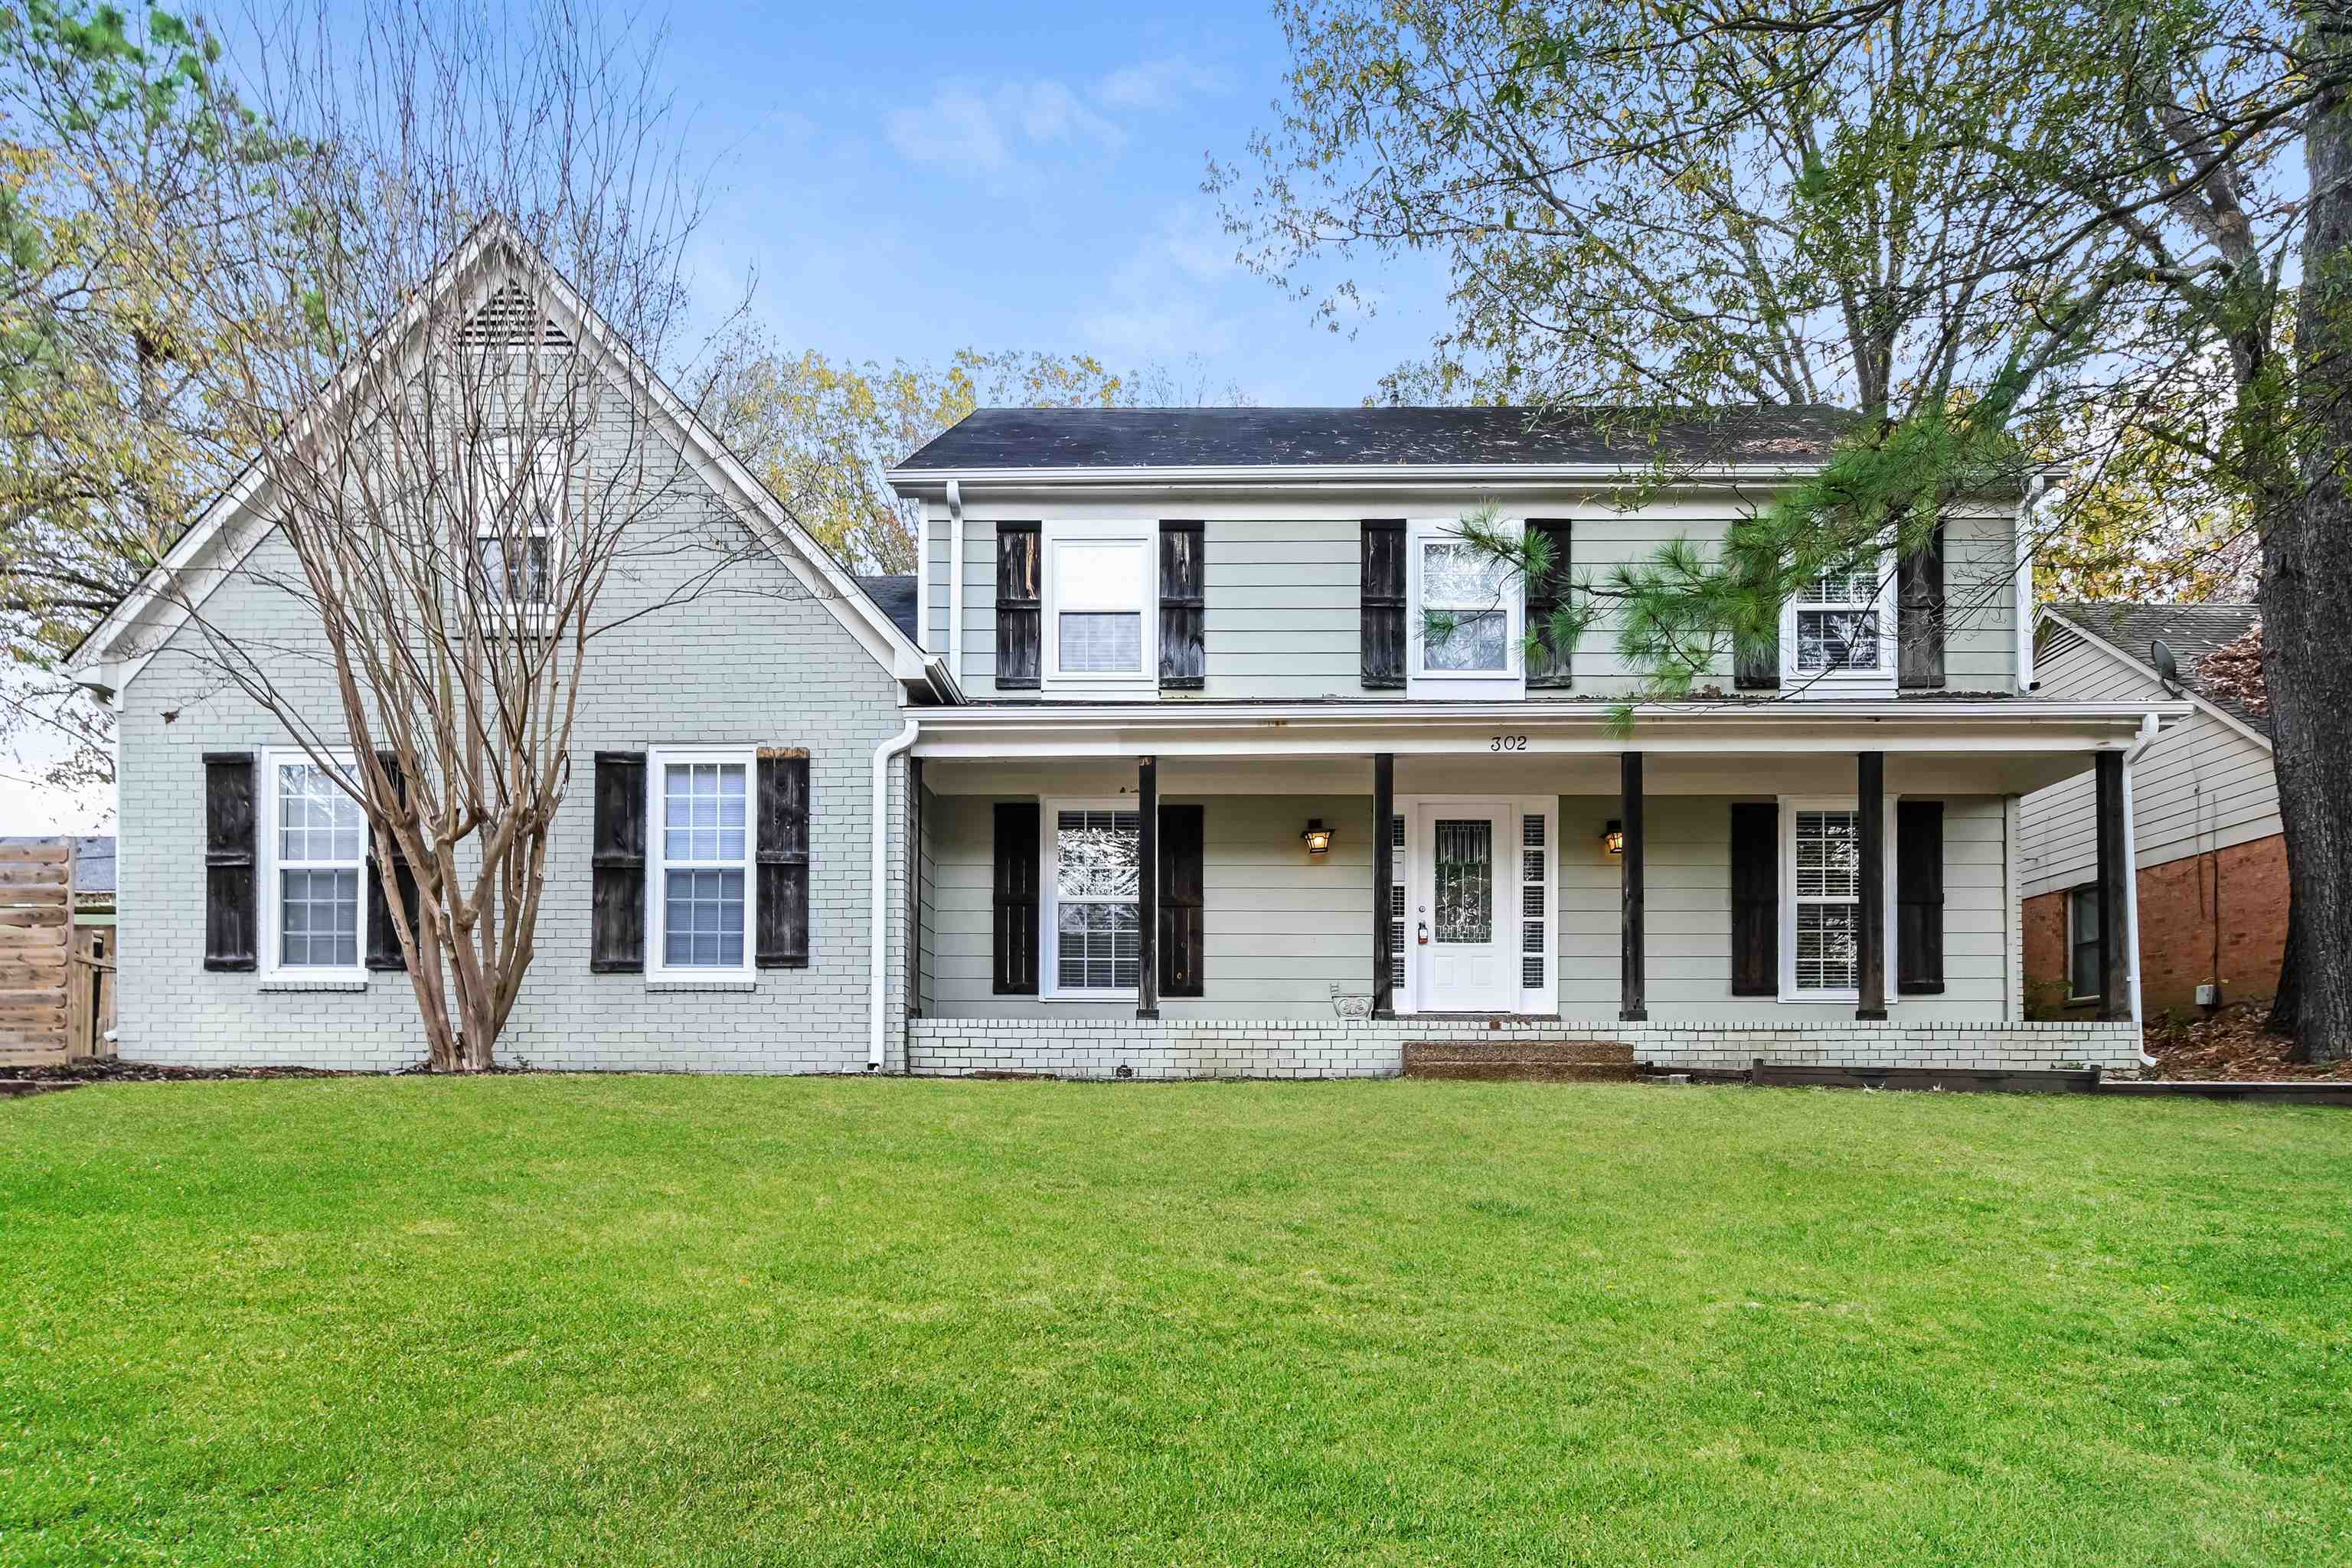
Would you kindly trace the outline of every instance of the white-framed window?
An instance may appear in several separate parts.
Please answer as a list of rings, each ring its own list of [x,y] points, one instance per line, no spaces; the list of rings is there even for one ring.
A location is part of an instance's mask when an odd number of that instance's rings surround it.
[[[1041,589],[1043,674],[1048,686],[1157,689],[1157,651],[1156,522],[1110,523],[1048,522],[1044,532]]]
[[[1552,808],[1548,805],[1532,809],[1522,805],[1519,816],[1519,914],[1522,1012],[1551,1012],[1557,1007],[1557,991],[1552,980],[1553,857]]]
[[[370,834],[363,807],[304,752],[278,750],[262,752],[261,837],[269,866],[263,882],[263,973],[310,981],[365,981],[367,859]]]
[[[558,437],[511,433],[490,437],[476,534],[476,563],[483,603],[513,615],[542,609],[551,601],[554,562],[568,501],[568,487]]]
[[[2100,995],[2102,984],[2100,905],[2096,884],[2074,887],[2067,895],[2069,1001],[2095,1000]]]
[[[1053,800],[1044,803],[1041,882],[1046,897],[1043,973],[1048,996],[1132,998],[1139,984],[1139,814],[1133,800]]]
[[[648,974],[680,978],[751,976],[754,963],[755,831],[751,803],[756,783],[755,753],[751,748],[675,748],[653,751],[648,757]]]
[[[1518,673],[1522,598],[1517,581],[1507,566],[1486,551],[1461,538],[1458,519],[1415,524],[1411,531],[1409,641],[1415,679],[1490,680],[1513,679]]]
[[[1858,1000],[1862,889],[1859,811],[1851,796],[1781,800],[1780,934],[1782,1001],[1838,1002]],[[1885,797],[1881,843],[1890,851],[1882,856],[1883,923],[1879,941],[1891,975],[1894,938],[1893,860],[1895,796]],[[1885,999],[1891,1005],[1896,999],[1891,982]]]
[[[1801,586],[1783,608],[1780,636],[1782,691],[1792,695],[1821,694],[1853,695],[1857,689],[1893,692],[1896,686],[1896,626],[1893,576],[1883,557],[1845,571],[1822,574]]]

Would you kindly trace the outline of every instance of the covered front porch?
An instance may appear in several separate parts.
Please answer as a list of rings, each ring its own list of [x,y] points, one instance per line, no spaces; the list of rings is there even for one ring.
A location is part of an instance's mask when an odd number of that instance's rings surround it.
[[[2000,1068],[2136,1062],[2127,941],[2114,944],[2110,996],[2096,1019],[2053,1026],[2023,1022],[2015,798],[2081,770],[2113,777],[2116,823],[2127,809],[2125,759],[2158,715],[2140,706],[1944,701],[1690,705],[1637,713],[1631,735],[1617,732],[1603,705],[1334,705],[1309,712],[1171,703],[1113,710],[979,709],[925,715],[915,749],[916,942],[905,1059],[914,1072],[1029,1071],[1083,1077],[1376,1076],[1396,1072],[1406,1043],[1505,1032],[1627,1043],[1645,1063],[1745,1068],[1754,1060]],[[2118,931],[2128,930],[2128,833],[2111,842]]]

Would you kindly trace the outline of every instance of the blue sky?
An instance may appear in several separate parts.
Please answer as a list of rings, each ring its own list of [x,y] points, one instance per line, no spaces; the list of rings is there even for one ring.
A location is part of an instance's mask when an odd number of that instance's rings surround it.
[[[753,313],[780,344],[858,359],[941,359],[961,346],[1092,353],[1119,370],[1156,362],[1181,373],[1195,361],[1213,389],[1233,384],[1256,403],[1357,403],[1398,362],[1419,355],[1442,322],[1444,273],[1433,258],[1354,269],[1380,308],[1349,336],[1318,327],[1303,306],[1242,268],[1201,184],[1207,157],[1241,158],[1251,129],[1271,122],[1288,52],[1265,0],[1221,0],[1183,7],[1041,4],[1001,9],[917,3],[822,7],[749,20],[730,10],[674,12],[666,52],[695,161],[713,171],[714,209],[690,261],[699,294],[716,301],[754,278]]]

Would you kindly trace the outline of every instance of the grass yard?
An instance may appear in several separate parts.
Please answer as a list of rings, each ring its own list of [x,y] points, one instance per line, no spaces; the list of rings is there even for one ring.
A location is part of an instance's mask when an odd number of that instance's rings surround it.
[[[112,1086],[0,1104],[0,1563],[2342,1563],[2352,1557],[2352,1115],[2336,1110],[2046,1098],[1439,1083],[1136,1086],[523,1077]]]

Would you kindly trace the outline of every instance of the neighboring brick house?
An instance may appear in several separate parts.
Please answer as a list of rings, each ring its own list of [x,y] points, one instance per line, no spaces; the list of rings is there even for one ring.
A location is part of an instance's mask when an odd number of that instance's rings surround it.
[[[2202,674],[2206,658],[2242,638],[2258,621],[2255,606],[2240,604],[2053,604],[2042,608],[2036,627],[2037,694],[2058,698],[2127,700],[2172,696],[2156,666],[2153,645],[2160,640],[2173,658],[2192,715],[2155,741],[2135,762],[2130,815],[2137,867],[2138,984],[2144,1016],[2195,1010],[2204,986],[2217,1001],[2263,1000],[2276,991],[2290,901],[2268,718]],[[2089,780],[2077,777],[2025,796],[2021,817],[2027,995],[2034,1016],[2061,1017],[2087,1013],[2095,1005],[2096,944],[2094,802]]]

